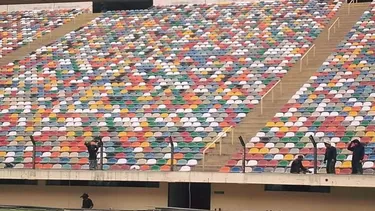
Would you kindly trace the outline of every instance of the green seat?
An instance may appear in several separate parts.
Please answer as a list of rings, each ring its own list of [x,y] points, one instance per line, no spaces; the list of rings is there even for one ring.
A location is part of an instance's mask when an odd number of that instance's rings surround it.
[[[182,166],[187,164],[187,160],[183,159],[181,159],[177,161],[177,165],[181,165]]]
[[[189,160],[194,158],[194,154],[191,153],[187,153],[184,155],[184,159]]]
[[[346,159],[346,155],[339,154],[338,156],[337,154],[337,160],[341,160],[339,161],[344,160]]]
[[[303,137],[304,137],[305,133],[303,132],[297,132],[296,131],[295,136],[300,138]]]
[[[353,137],[355,134],[355,132],[353,131],[346,131],[345,134],[345,136],[349,137]]]
[[[281,122],[285,122],[284,123],[289,121],[289,118],[287,117],[281,117],[280,120]]]
[[[299,142],[295,144],[295,148],[301,149],[305,147],[305,144],[301,142]]]
[[[281,138],[280,142],[284,142],[285,143],[290,142],[290,138],[286,137],[282,138]]]
[[[164,159],[161,159],[157,160],[157,165],[165,165],[167,161]]]
[[[184,148],[188,147],[188,144],[184,142],[178,142],[177,145],[179,148]]]
[[[263,132],[269,132],[270,130],[270,128],[268,127],[264,127],[260,130]]]
[[[152,171],[160,171],[160,167],[156,165],[153,165],[151,168]]]
[[[321,122],[319,121],[315,121],[313,124],[313,126],[321,126]]]
[[[350,142],[352,137],[345,137],[347,136],[341,138],[341,142],[348,143]]]
[[[298,143],[300,139],[299,137],[291,137],[290,140],[290,142],[294,143]]]
[[[287,167],[289,163],[288,161],[282,160],[278,163],[279,168],[280,167]]]
[[[151,148],[156,148],[160,146],[158,142],[151,142]]]
[[[196,145],[197,148],[202,148],[206,146],[207,145],[203,142],[198,142]]]

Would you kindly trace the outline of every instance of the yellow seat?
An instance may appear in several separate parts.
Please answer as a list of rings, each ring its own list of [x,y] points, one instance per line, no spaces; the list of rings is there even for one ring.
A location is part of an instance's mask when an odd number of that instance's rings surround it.
[[[284,156],[284,160],[288,160],[289,161],[294,159],[294,156],[291,154],[287,154]]]
[[[267,122],[266,127],[274,127],[275,125],[275,123],[273,122]]]
[[[141,147],[145,148],[146,147],[150,147],[150,146],[149,142],[142,142],[141,145]]]
[[[165,118],[169,116],[169,114],[167,113],[162,113],[160,116],[160,117]]]
[[[86,137],[91,137],[92,136],[92,132],[87,131],[85,132],[84,132],[83,136]]]
[[[288,132],[289,131],[288,127],[282,127],[278,130],[281,132]]]
[[[127,132],[121,132],[117,135],[120,137],[126,137],[127,136]]]
[[[67,134],[67,136],[72,137],[76,136],[75,135],[75,132],[73,131],[69,131]]]
[[[140,126],[141,124],[141,127],[148,127],[149,123],[148,125],[148,122],[141,122]]]
[[[353,116],[354,117],[358,115],[359,114],[355,111],[351,111],[350,113],[349,111],[349,116]]]
[[[171,165],[171,159],[169,159],[166,164],[169,165]],[[177,162],[177,160],[175,159],[173,161],[175,165]]]
[[[341,166],[341,168],[351,168],[351,162],[349,161],[344,161]]]
[[[17,136],[15,139],[15,141],[23,141],[24,139],[24,137],[22,136]]]
[[[59,150],[62,152],[69,152],[70,151],[70,147],[63,147]]]
[[[370,137],[375,137],[375,132],[373,131],[369,131],[367,132],[366,132],[365,136]]]
[[[34,127],[26,127],[25,131],[27,132],[31,132],[34,131]]]
[[[344,109],[342,110],[346,112],[351,111],[352,108],[347,106],[343,108]]]
[[[269,153],[269,149],[267,148],[261,148],[259,152],[262,154],[266,154]]]
[[[259,153],[259,149],[257,148],[252,148],[249,150],[249,154],[255,154]]]
[[[61,123],[65,122],[65,118],[61,117],[59,118],[58,118],[57,122]]]
[[[215,143],[210,146],[208,146],[212,143],[207,143],[205,147],[207,148],[207,147],[211,148],[215,148],[216,146],[216,144]]]
[[[278,122],[274,125],[277,127],[281,127],[284,126],[284,123],[282,122]]]
[[[308,98],[311,99],[316,99],[317,97],[317,95],[315,94],[311,94],[311,96],[310,94]]]
[[[144,136],[147,137],[152,137],[153,136],[153,132],[146,132]]]
[[[6,152],[1,151],[0,153],[0,157],[5,157],[6,153]]]

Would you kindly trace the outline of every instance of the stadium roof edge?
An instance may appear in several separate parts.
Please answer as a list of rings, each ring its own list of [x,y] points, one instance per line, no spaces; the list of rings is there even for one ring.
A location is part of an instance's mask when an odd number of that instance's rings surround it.
[[[245,174],[229,173],[207,172],[164,172],[130,171],[103,171],[69,170],[41,170],[19,169],[4,169],[0,171],[0,179],[12,179],[35,180],[81,180],[104,181],[133,181],[156,182],[180,182],[203,183],[218,183],[241,184],[269,184],[292,185],[330,186],[345,187],[375,187],[375,181],[373,176],[367,175],[329,175],[325,174],[311,175],[279,174],[269,174],[265,173],[261,174],[251,173]]]

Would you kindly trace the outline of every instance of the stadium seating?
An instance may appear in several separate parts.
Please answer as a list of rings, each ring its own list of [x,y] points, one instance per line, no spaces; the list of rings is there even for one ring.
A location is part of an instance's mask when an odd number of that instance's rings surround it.
[[[77,15],[87,11],[83,10],[55,10],[53,11],[26,11],[4,12],[0,13],[0,58],[24,45],[29,43],[39,38],[43,35],[50,32],[55,28],[73,19]]]
[[[309,140],[308,136],[313,135],[317,140],[328,139],[338,148],[337,165],[337,173],[344,174],[349,174],[351,165],[351,152],[346,149],[349,142],[354,138],[359,138],[366,146],[365,151],[366,155],[364,165],[365,173],[372,174],[374,170],[375,126],[375,59],[374,55],[375,47],[375,4],[372,3],[370,10],[365,12],[346,37],[342,43],[338,45],[336,51],[330,55],[320,68],[296,93],[274,118],[245,145],[248,149],[246,171],[253,172],[289,172],[288,166],[298,153],[305,155],[305,165],[312,168],[313,152],[313,147]],[[237,172],[241,162],[241,153],[234,156],[221,171],[228,172]],[[318,166],[323,161],[325,149],[323,143],[318,143]]]
[[[68,169],[88,169],[85,142],[99,136],[103,137],[104,147],[104,168],[114,170],[141,170],[168,171],[171,157],[168,137],[172,136],[175,143],[175,161],[180,171],[190,171],[202,157],[201,150],[226,128],[237,125],[258,102],[261,96],[277,82],[310,46],[340,5],[313,1],[290,1],[260,2],[249,4],[207,5],[190,5],[158,7],[147,10],[108,12],[97,18],[81,29],[70,33],[51,45],[42,48],[26,58],[8,65],[0,73],[9,76],[0,81],[0,119],[2,123],[0,130],[0,158],[6,163],[14,163],[16,168],[31,168],[31,148],[28,136],[33,135],[37,141],[37,168]]]

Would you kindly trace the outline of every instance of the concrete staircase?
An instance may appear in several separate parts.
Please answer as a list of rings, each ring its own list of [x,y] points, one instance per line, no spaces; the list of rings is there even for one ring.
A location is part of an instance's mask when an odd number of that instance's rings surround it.
[[[231,144],[232,137],[229,133],[227,137],[222,139],[222,153],[220,156],[218,144],[216,144],[216,148],[209,150],[205,157],[205,168],[203,168],[203,162],[199,162],[198,166],[194,167],[193,171],[219,171],[220,167],[224,166],[234,153],[239,152],[242,148],[237,137],[242,136],[244,139],[245,143],[259,131],[270,120],[274,117],[274,116],[281,108],[300,88],[321,65],[336,47],[345,37],[352,27],[359,19],[365,10],[368,9],[369,3],[359,3],[350,5],[350,14],[348,14],[348,4],[343,4],[335,16],[315,41],[316,53],[314,58],[312,49],[308,55],[308,63],[306,65],[307,55],[303,61],[302,72],[300,72],[300,62],[294,65],[278,85],[274,87],[273,92],[274,98],[272,102],[272,92],[263,98],[263,115],[261,115],[261,108],[260,104],[243,119],[241,123],[234,128],[234,145]],[[330,40],[328,40],[328,29],[339,16],[340,20],[340,27],[336,29],[335,34],[332,26]]]
[[[4,56],[0,61],[0,67],[14,61],[22,58],[28,55],[32,52],[39,48],[47,45],[53,42],[59,38],[72,31],[78,29],[97,17],[101,15],[97,13],[87,13],[79,15],[74,19],[68,23],[56,28],[49,33],[44,35],[40,38],[16,50],[11,53]]]

